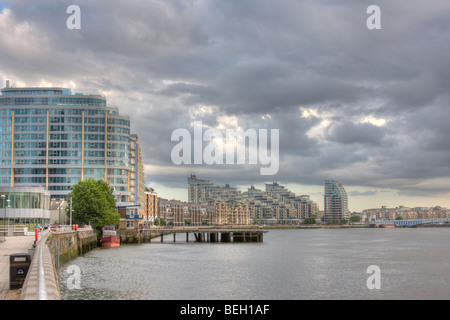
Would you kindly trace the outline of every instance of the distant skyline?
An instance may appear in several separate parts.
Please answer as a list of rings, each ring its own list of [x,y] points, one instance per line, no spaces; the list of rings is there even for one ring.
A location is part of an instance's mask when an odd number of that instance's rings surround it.
[[[384,206],[391,208],[402,206],[409,207],[432,207],[437,206],[450,207],[444,205],[443,201],[439,202],[439,198],[425,197],[421,197],[412,199],[411,197],[398,194],[396,190],[390,189],[374,191],[371,188],[355,186],[348,188],[344,185],[348,194],[349,208],[350,212],[360,212],[366,209],[380,208]],[[285,184],[280,181],[273,181],[267,181],[266,183],[278,182],[285,187],[298,195],[309,195],[311,199],[318,204],[319,210],[323,211],[324,205],[324,185],[310,186],[304,186],[294,183]],[[175,199],[188,202],[187,179],[184,179],[186,186],[178,188],[167,187],[159,184],[152,184],[156,187],[156,191],[160,197],[169,199]],[[261,190],[265,190],[265,183],[258,184],[236,185],[231,182],[226,182],[244,192],[252,185],[256,188]],[[210,180],[207,176],[197,176],[196,178]],[[226,183],[217,183],[211,179],[213,184],[224,186]]]
[[[132,132],[138,134],[144,160],[147,185],[154,188],[163,197],[187,200],[187,176],[193,174],[219,185],[228,183],[244,190],[251,185],[262,189],[265,183],[276,181],[298,194],[309,194],[323,211],[324,180],[330,179],[340,182],[347,191],[350,211],[386,206],[450,206],[450,127],[448,123],[450,102],[450,1],[436,0],[431,3],[416,0],[378,1],[370,3],[355,0],[333,1],[262,0],[218,1],[214,0],[94,1],[15,0],[0,2],[0,80],[3,87],[7,79],[15,86],[58,86],[70,88],[74,92],[103,94],[110,105],[117,105],[122,113],[130,114]],[[190,128],[193,121],[202,121],[205,128],[232,129],[280,129],[280,165],[275,176],[260,176],[260,165],[204,165],[176,166],[171,162],[172,132],[179,128]],[[366,7],[375,3],[381,8],[381,30],[368,30]],[[73,3],[81,9],[81,30],[68,30],[66,8]]]

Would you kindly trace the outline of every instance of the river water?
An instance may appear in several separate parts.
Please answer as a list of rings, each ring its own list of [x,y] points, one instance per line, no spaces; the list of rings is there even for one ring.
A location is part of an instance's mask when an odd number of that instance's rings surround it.
[[[136,245],[124,245],[118,248],[96,249],[71,261],[60,269],[60,287],[63,300],[123,300],[157,299],[166,300],[285,300],[334,299],[450,299],[450,228],[398,228],[392,229],[363,228],[359,229],[315,229],[271,230],[265,234],[263,243],[203,243],[185,242],[185,234],[177,236],[177,242],[173,244],[173,236],[166,236],[161,244],[157,238],[151,243]],[[379,266],[379,289],[368,289],[367,281],[375,274],[367,272],[368,267],[373,265]],[[72,273],[74,268],[80,270],[80,274]]]

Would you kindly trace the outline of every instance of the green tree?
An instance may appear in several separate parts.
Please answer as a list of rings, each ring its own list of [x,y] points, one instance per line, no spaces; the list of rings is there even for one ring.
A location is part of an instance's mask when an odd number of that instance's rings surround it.
[[[155,218],[154,223],[155,226],[165,226],[166,224],[165,220],[162,218]]]
[[[305,218],[303,222],[303,223],[308,225],[311,224],[316,224],[316,217],[314,216],[310,216],[312,217]]]
[[[403,217],[402,216],[398,216],[394,219],[397,220],[403,220]]]
[[[362,221],[361,220],[361,217],[359,215],[355,215],[351,217],[349,218],[351,219],[349,219],[351,223],[358,222]]]
[[[116,205],[115,198],[113,194],[113,189],[108,184],[101,180],[87,179],[89,180],[80,181],[73,186],[72,190],[69,194],[67,200],[69,204],[72,198],[72,221],[75,223],[92,223],[97,230],[106,225],[118,225],[120,218],[120,214],[115,210]],[[70,206],[68,206],[67,212],[69,215]]]

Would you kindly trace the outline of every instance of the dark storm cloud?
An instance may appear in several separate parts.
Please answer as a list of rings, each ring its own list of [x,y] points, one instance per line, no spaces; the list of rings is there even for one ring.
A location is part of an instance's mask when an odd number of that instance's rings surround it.
[[[382,30],[369,31],[366,27],[368,3],[354,0],[340,1],[247,0],[235,1],[200,0],[142,1],[71,1],[82,9],[82,29],[77,31],[66,29],[68,1],[21,1],[9,2],[0,15],[0,78],[30,85],[44,83],[76,85],[75,92],[104,94],[110,104],[119,106],[121,113],[130,115],[133,131],[139,135],[145,163],[149,168],[147,181],[174,186],[178,178],[185,187],[184,174],[194,173],[205,178],[240,182],[263,181],[258,169],[250,166],[238,167],[176,167],[171,162],[170,153],[174,143],[170,141],[171,133],[178,128],[192,129],[192,120],[202,120],[205,126],[233,126],[230,117],[242,128],[280,129],[280,171],[272,180],[318,185],[330,176],[346,184],[420,190],[423,180],[449,177],[450,152],[448,119],[450,71],[450,4],[447,0],[436,0],[431,4],[420,1],[377,1],[382,11]],[[434,184],[444,192],[446,184]],[[427,185],[424,190],[434,189]]]
[[[385,134],[383,128],[373,125],[369,123],[363,123],[355,124],[349,121],[344,121],[334,126],[330,126],[327,134],[327,138],[331,141],[333,141],[345,144],[351,144],[356,143],[365,144],[373,146],[377,146],[381,145],[383,139]]]

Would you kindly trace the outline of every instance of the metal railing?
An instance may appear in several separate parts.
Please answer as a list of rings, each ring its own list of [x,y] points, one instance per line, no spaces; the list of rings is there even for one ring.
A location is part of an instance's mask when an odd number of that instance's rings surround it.
[[[44,263],[43,252],[45,243],[48,236],[49,232],[48,230],[45,230],[40,233],[41,235],[40,239],[38,240],[39,248],[39,252],[37,257],[38,259],[38,271],[37,286],[38,284],[37,291],[37,299],[40,300],[47,300],[47,291],[45,275]]]
[[[38,265],[38,287],[37,296],[38,300],[47,300],[47,293],[45,277],[45,273],[43,261],[43,249],[44,241],[41,241],[39,246]]]
[[[91,230],[92,230],[92,226],[88,225],[79,225],[73,224],[75,225],[63,225],[51,226],[51,231],[53,232],[60,233],[76,231]]]

